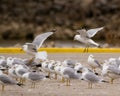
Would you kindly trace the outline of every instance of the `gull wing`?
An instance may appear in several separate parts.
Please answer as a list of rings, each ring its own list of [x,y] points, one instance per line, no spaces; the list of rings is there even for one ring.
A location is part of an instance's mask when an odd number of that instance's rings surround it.
[[[75,31],[78,32],[81,36],[86,37],[87,35],[86,31],[87,32],[85,29],[82,29],[80,30]]]
[[[36,81],[41,80],[45,78],[45,75],[38,73],[30,72],[29,74],[29,78],[34,81]]]
[[[86,74],[84,78],[88,80],[89,81],[93,82],[97,82],[101,80],[100,78],[93,73],[92,72],[88,72],[90,73]]]
[[[94,60],[95,63],[101,68],[102,68],[101,64],[96,60]]]
[[[28,50],[30,50],[32,52],[37,52],[37,49],[35,44],[31,43],[26,43],[27,46],[28,44]]]
[[[87,35],[89,38],[93,37],[96,33],[104,28],[105,27],[101,27],[99,28],[91,29],[87,31]]]
[[[7,75],[3,75],[5,74],[1,75],[0,76],[0,81],[6,84],[17,84],[17,82],[13,79]]]
[[[35,37],[35,38],[32,43],[37,46],[37,49],[39,49],[43,43],[49,36],[53,34],[53,32],[48,32],[41,34]]]
[[[35,55],[35,59],[42,60],[46,60],[48,55],[47,56],[47,52],[45,51],[41,51],[43,52],[37,52]]]
[[[112,66],[110,66],[109,68],[108,66],[108,71],[109,73],[113,73],[117,75],[120,75],[120,69]]]
[[[72,68],[68,67],[67,66],[64,70],[63,74],[66,75],[68,75],[69,78],[78,79],[79,78],[78,75],[75,74],[75,70]]]

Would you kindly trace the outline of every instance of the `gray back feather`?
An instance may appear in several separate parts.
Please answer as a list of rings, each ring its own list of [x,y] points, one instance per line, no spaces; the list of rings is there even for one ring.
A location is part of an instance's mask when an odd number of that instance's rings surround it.
[[[0,75],[0,81],[1,81],[6,84],[16,84],[16,81],[14,80],[10,77],[4,74],[5,75]]]
[[[42,80],[42,79],[46,77],[42,74],[34,72],[30,72],[29,74],[29,78],[34,81]]]
[[[89,72],[89,73],[85,75],[85,78],[91,82],[99,82],[100,78],[93,73],[91,72]]]
[[[75,74],[75,70],[69,67],[68,67],[64,70],[63,74],[66,75],[70,76],[69,77],[69,78],[78,79],[79,77]]]
[[[32,43],[36,45],[38,50],[39,47],[40,48],[43,43],[49,36],[53,34],[53,32],[47,32],[42,34],[41,34],[36,37],[35,38]]]

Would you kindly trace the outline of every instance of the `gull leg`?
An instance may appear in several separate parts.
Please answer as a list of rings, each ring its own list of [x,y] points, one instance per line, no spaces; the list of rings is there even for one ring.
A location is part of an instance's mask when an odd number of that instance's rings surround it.
[[[83,52],[85,53],[86,51],[86,47],[85,47]]]
[[[50,77],[50,72],[48,72],[48,76]]]
[[[19,81],[21,84],[22,80],[21,77]]]
[[[37,87],[34,85],[36,85],[34,81],[33,84],[33,88]]]
[[[55,72],[55,78],[53,79],[57,79],[57,74]]]
[[[90,83],[90,87],[92,90],[92,83]]]
[[[62,77],[62,83],[66,82],[65,81],[64,77]]]
[[[68,86],[68,83],[66,79],[66,86]]]
[[[86,47],[85,47],[83,52],[86,53],[84,52],[88,52],[89,45],[87,43]]]
[[[24,79],[23,77],[21,84],[24,84],[26,81],[25,77]]]
[[[20,78],[20,83],[23,84],[24,82],[23,78]]]
[[[31,88],[33,88],[33,81],[31,84]]]
[[[68,86],[70,86],[70,79],[68,79]]]
[[[32,82],[31,87],[32,88],[34,88],[34,82]]]
[[[3,84],[2,87],[2,93],[4,90],[5,86]]]
[[[90,87],[90,83],[88,81],[88,90]]]
[[[90,81],[88,84],[88,89],[91,89],[92,87],[92,83]]]
[[[112,77],[110,83],[113,84],[114,79]]]
[[[86,52],[88,53],[89,45],[87,44]]]
[[[69,82],[67,78],[66,82],[66,86],[69,86],[68,82],[69,84]]]
[[[88,45],[87,52],[88,54],[89,48],[89,47]]]

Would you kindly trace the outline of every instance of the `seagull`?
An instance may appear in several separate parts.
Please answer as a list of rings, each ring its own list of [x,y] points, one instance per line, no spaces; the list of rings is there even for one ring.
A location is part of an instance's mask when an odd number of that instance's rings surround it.
[[[24,74],[23,74],[22,78],[23,76],[23,78],[28,80],[32,82],[31,88],[35,88],[35,83],[41,81],[41,80],[45,80],[46,78],[47,77],[43,74],[38,72],[28,72]]]
[[[76,61],[69,59],[65,59],[62,63],[64,66],[74,68],[74,67],[76,63]]]
[[[59,75],[60,76],[62,75],[60,73],[61,69],[61,65],[62,67],[61,61],[56,61],[56,64],[54,70],[55,70],[55,74]],[[57,78],[56,77],[56,79],[57,79]]]
[[[110,63],[110,62],[106,60],[104,64],[103,63],[102,76],[106,76],[110,78],[110,83],[113,84],[113,81],[116,79],[120,78],[120,71],[119,67],[115,65]]]
[[[43,33],[35,37],[32,43],[26,43],[23,45],[21,50],[23,50],[28,54],[32,56],[34,57],[30,60],[33,61],[35,57],[35,55],[40,47],[41,47],[44,41],[56,31],[56,29],[54,29],[50,32]]]
[[[77,73],[81,73],[79,72],[85,67],[80,63],[78,62],[76,63],[74,68]]]
[[[40,51],[42,52],[37,52],[35,55],[35,61],[39,63],[41,61],[43,61],[47,59],[48,55],[46,51]]]
[[[8,75],[12,77],[13,79],[14,77],[16,81],[18,77],[15,71],[15,69],[13,65],[12,67],[8,69]]]
[[[15,67],[15,71],[16,75],[20,78],[20,83],[22,83],[23,85],[24,81],[22,77],[22,75],[30,71],[29,67],[28,67],[25,65],[19,65],[15,64],[14,67]]]
[[[16,64],[25,65],[26,63],[27,62],[23,60],[25,59],[13,57],[8,57],[6,61],[7,65],[7,66],[11,67]]]
[[[78,36],[78,34],[74,36],[74,40],[80,41],[80,42],[85,44],[86,45],[86,49],[85,47],[84,52],[88,52],[88,49],[90,45],[94,45],[98,47],[100,47],[100,45],[92,40],[91,38],[95,36],[96,33],[104,28],[105,27],[99,27],[101,28],[96,28],[88,30],[82,29],[83,30],[78,30],[76,31],[80,34]]]
[[[94,73],[96,68],[101,68],[102,70],[102,66],[101,65],[95,58],[91,53],[88,57],[88,62],[89,66],[93,69]]]
[[[2,91],[4,91],[5,84],[6,85],[16,85],[20,86],[23,85],[19,83],[13,79],[9,76],[5,74],[0,70],[0,82],[2,86]]]
[[[99,75],[97,75],[93,72],[87,68],[85,66],[82,71],[81,81],[82,80],[84,80],[88,82],[88,88],[92,89],[90,88],[92,88],[92,84],[95,83],[100,83],[104,82],[108,83],[108,81],[106,81],[103,79],[99,77],[97,76]]]
[[[55,67],[57,64],[58,63],[54,60],[50,60],[50,64],[49,62],[48,67],[50,73],[54,74],[55,78],[54,76],[54,79],[57,79],[57,75],[55,71]]]
[[[41,66],[44,72],[48,73],[48,77],[50,77],[50,71],[48,67],[49,63],[50,64],[49,60],[46,60],[41,62]]]
[[[62,78],[63,76],[66,80],[66,86],[70,86],[70,79],[80,79],[80,75],[79,75],[76,73],[74,68],[64,66],[63,64],[61,67],[61,69],[60,71]]]

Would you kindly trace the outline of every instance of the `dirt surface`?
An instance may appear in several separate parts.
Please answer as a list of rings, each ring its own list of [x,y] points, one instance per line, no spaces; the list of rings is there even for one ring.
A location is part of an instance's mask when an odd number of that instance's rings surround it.
[[[119,96],[120,94],[120,80],[115,80],[114,84],[103,83],[95,84],[94,84],[92,89],[88,89],[87,82],[78,80],[71,80],[71,86],[65,86],[65,83],[61,83],[60,80],[61,79],[56,80],[52,79],[48,79],[43,81],[37,84],[35,89],[31,88],[30,85],[32,83],[28,82],[24,85],[26,86],[21,87],[15,86],[7,86],[6,85],[4,93],[3,91],[2,93],[0,88],[0,96]],[[65,59],[72,59],[76,60],[80,62],[84,65],[87,65],[87,59],[89,54],[92,54],[90,53],[83,53],[85,54],[79,53],[80,54],[76,53],[49,53],[48,55],[48,59],[51,59],[63,61]],[[119,52],[118,54],[114,53],[92,53],[96,58],[98,60],[101,62],[102,62],[107,59],[111,57],[118,57],[120,56]],[[3,55],[7,57],[9,56],[25,58],[30,58],[30,57],[24,54],[0,54],[1,55]],[[108,80],[110,79],[106,78],[104,79]]]

